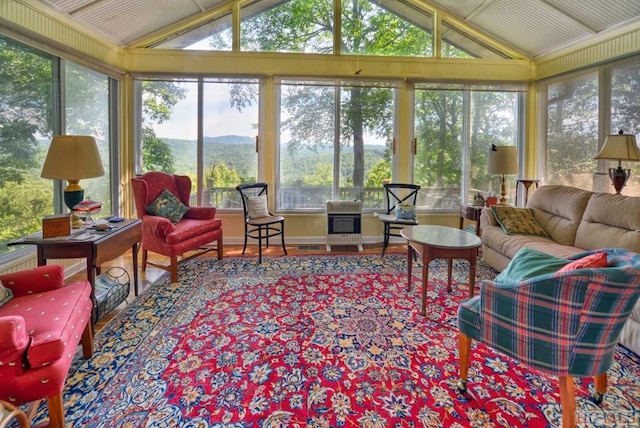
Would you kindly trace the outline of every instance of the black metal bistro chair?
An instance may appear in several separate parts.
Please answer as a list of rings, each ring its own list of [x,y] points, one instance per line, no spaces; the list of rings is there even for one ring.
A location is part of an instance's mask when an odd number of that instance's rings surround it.
[[[269,238],[280,235],[283,250],[285,255],[287,255],[284,236],[284,217],[273,215],[268,209],[268,185],[265,183],[254,183],[250,184],[244,184],[236,186],[236,190],[240,193],[243,205],[245,221],[245,227],[244,242],[242,254],[245,253],[248,238],[258,239],[258,263],[262,263],[262,242],[264,239],[267,247],[269,247]]]
[[[385,192],[385,204],[386,209],[385,213],[378,216],[384,225],[384,235],[383,246],[381,256],[384,256],[391,236],[400,237],[399,231],[405,227],[418,224],[418,220],[415,216],[415,208],[418,192],[421,189],[419,185],[399,183],[388,183],[384,184]],[[403,207],[407,207],[406,211]]]

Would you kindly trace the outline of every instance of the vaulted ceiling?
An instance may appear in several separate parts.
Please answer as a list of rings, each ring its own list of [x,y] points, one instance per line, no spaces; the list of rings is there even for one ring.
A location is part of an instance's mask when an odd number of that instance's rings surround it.
[[[451,16],[529,58],[537,58],[589,40],[595,37],[638,28],[640,24],[640,0],[420,0],[371,0],[382,7],[395,2],[424,9],[436,10],[446,16]],[[131,45],[176,24],[187,27],[189,22],[199,23],[206,17],[214,18],[215,11],[227,7],[234,0],[38,0],[99,35],[123,46]],[[243,2],[243,4],[258,3],[267,7],[283,0],[256,0]]]

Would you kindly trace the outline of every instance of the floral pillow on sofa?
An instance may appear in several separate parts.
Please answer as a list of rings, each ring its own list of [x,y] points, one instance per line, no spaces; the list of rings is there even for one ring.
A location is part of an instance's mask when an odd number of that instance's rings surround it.
[[[533,213],[533,209],[529,208],[520,208],[503,205],[493,205],[491,208],[496,220],[506,234],[523,234],[549,237],[548,235],[536,220]]]

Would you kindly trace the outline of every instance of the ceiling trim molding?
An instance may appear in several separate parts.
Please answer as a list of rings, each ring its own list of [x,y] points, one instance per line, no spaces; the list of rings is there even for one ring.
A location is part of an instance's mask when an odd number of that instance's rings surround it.
[[[128,49],[125,53],[125,61],[127,70],[132,73],[163,73],[175,75],[211,75],[215,74],[234,75],[299,76],[347,77],[354,76],[357,71],[359,78],[387,78],[472,81],[530,82],[533,76],[531,60],[522,60],[433,58],[385,57],[345,55],[322,55],[248,52],[194,51],[151,49]]]

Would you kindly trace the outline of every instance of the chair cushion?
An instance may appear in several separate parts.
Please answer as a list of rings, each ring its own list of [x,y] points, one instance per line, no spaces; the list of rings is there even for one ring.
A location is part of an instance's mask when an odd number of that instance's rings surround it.
[[[548,237],[548,235],[536,220],[533,214],[533,210],[530,208],[522,208],[500,205],[494,205],[490,207],[496,219],[506,234],[522,234]]]
[[[480,329],[481,325],[480,320],[480,296],[477,295],[462,302],[458,308],[458,327],[460,332],[473,338],[477,338],[480,337]]]
[[[270,215],[268,211],[267,204],[267,199],[266,195],[262,195],[258,196],[247,197],[247,214],[249,219],[252,219],[266,217]]]
[[[146,211],[150,214],[167,218],[174,224],[180,221],[188,210],[188,207],[183,204],[178,198],[165,188],[157,198],[146,207]]]
[[[8,288],[4,287],[1,281],[0,282],[0,306],[9,301],[13,296],[13,292]]]
[[[569,264],[570,260],[558,257],[539,251],[530,248],[524,247],[517,252],[514,257],[507,266],[494,280],[494,282],[505,283],[515,283],[541,275],[552,274]]]
[[[89,322],[93,305],[91,299],[91,285],[87,282],[83,281],[50,291],[15,298],[0,308],[0,317],[7,316],[18,316],[24,319],[31,342],[27,351],[27,357],[30,367],[35,368],[43,366],[58,360],[66,352],[75,352],[75,347],[71,350],[66,349],[68,343],[78,343],[80,339],[73,336],[82,334],[85,325]]]
[[[580,258],[566,265],[557,272],[566,272],[578,269],[589,268],[603,268],[608,266],[607,254],[603,252],[599,252],[591,255]]]
[[[221,219],[200,220],[196,219],[184,219],[175,225],[175,230],[165,236],[165,243],[168,245],[175,245],[199,235],[215,230],[220,229],[222,225]]]

